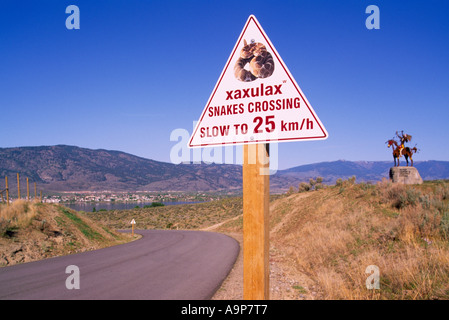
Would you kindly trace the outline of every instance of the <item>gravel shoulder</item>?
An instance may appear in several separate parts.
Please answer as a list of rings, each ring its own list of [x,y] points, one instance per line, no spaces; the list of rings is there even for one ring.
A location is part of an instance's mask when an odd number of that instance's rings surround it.
[[[315,289],[314,283],[305,275],[298,272],[289,266],[288,261],[277,248],[271,245],[270,250],[270,300],[312,300],[319,299],[318,295]],[[243,233],[224,233],[237,240],[240,245],[240,253],[234,265],[229,274],[221,286],[216,292],[211,300],[243,300]]]

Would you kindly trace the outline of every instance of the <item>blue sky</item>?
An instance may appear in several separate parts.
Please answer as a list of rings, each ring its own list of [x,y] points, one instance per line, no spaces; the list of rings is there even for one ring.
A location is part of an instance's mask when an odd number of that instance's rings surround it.
[[[352,160],[392,160],[391,151],[384,142],[394,136],[396,130],[403,130],[413,136],[411,146],[417,145],[420,150],[414,160],[449,160],[447,124],[449,117],[449,1],[321,1],[205,1],[96,1],[59,0],[44,1],[1,0],[0,8],[0,147],[32,146],[66,144],[95,149],[119,150],[147,158],[169,162],[171,149],[179,142],[169,140],[174,129],[184,129],[191,133],[194,121],[198,120],[249,15],[254,14],[306,96],[329,133],[328,140],[279,143],[278,148],[278,168],[283,169],[303,164],[341,159]],[[80,30],[67,30],[65,7],[74,4],[80,9]],[[368,16],[364,9],[372,4],[380,8],[380,30],[368,30],[364,24]]]

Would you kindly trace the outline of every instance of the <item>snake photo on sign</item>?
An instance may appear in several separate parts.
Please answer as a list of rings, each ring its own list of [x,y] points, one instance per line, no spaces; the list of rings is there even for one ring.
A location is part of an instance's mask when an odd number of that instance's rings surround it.
[[[274,61],[272,55],[267,50],[265,45],[252,39],[249,45],[245,39],[244,41],[244,45],[240,52],[240,58],[236,62],[234,69],[234,74],[237,79],[244,82],[248,82],[256,80],[258,78],[266,78],[272,75],[274,71]]]

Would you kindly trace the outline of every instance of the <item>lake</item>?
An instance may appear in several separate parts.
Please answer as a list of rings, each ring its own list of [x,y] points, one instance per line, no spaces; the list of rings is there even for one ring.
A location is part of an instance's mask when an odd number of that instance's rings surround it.
[[[102,202],[96,203],[86,202],[88,203],[80,202],[75,203],[60,203],[63,205],[74,210],[79,211],[92,212],[94,207],[98,212],[100,209],[113,210],[121,210],[132,209],[138,206],[142,208],[146,205],[150,206],[153,202]],[[173,205],[188,204],[201,203],[199,202],[164,202],[163,205]]]

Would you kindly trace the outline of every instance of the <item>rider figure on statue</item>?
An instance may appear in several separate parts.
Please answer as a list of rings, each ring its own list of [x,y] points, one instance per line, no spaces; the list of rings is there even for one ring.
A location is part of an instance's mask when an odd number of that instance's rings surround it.
[[[410,135],[404,134],[402,130],[400,135],[397,131],[396,134],[400,140],[399,155],[402,156],[402,151],[405,147],[404,143],[407,142],[411,141],[412,136]]]

